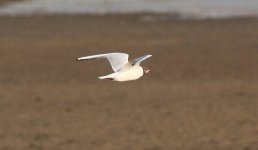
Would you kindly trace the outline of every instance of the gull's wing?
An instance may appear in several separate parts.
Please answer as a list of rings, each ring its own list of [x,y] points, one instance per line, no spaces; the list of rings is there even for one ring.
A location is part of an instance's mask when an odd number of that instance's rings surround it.
[[[152,57],[152,55],[144,55],[144,56],[137,58],[129,62],[133,65],[131,66],[138,65],[143,61],[148,58]]]
[[[125,53],[105,53],[107,54],[102,54],[87,56],[78,58],[77,60],[87,60],[100,58],[104,58],[108,59],[109,63],[110,61],[111,66],[114,71],[115,72],[119,71],[124,65],[128,63],[128,59],[129,55]]]

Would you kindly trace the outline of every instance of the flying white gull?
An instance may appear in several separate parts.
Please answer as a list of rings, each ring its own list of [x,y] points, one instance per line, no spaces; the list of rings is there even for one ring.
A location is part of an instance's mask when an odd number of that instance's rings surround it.
[[[126,81],[134,80],[138,79],[145,74],[149,73],[151,71],[145,67],[140,66],[140,63],[144,60],[152,56],[153,55],[145,55],[143,56],[130,61],[128,61],[128,59],[129,55],[125,53],[105,53],[107,54],[102,54],[87,56],[78,58],[77,60],[87,60],[101,58],[106,58],[109,62],[114,72],[114,73],[104,76],[99,77],[99,79],[106,79],[114,81],[121,81],[119,82]]]

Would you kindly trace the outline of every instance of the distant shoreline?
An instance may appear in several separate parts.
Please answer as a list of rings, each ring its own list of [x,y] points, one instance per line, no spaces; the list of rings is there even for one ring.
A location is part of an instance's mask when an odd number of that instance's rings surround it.
[[[39,18],[43,17],[43,18],[47,17],[52,18],[57,18],[62,17],[60,18],[67,17],[79,17],[102,18],[106,17],[111,18],[120,18],[127,17],[131,18],[145,22],[159,22],[178,21],[197,21],[208,20],[206,21],[213,20],[258,20],[258,17],[254,16],[238,16],[234,17],[214,18],[202,18],[194,17],[180,16],[179,14],[165,13],[125,13],[115,14],[109,13],[111,14],[45,14],[25,15],[0,15],[0,18]]]
[[[227,1],[218,0],[217,2],[212,1],[198,0],[195,2],[184,0],[150,1],[138,0],[140,1],[133,0],[113,1],[97,0],[99,1],[90,0],[86,1],[82,0],[73,1],[67,0],[37,0],[31,1],[21,0],[17,0],[17,3],[12,3],[9,5],[0,5],[0,16],[11,16],[46,15],[55,15],[59,14],[64,15],[86,15],[90,14],[99,15],[113,14],[117,15],[124,14],[139,14],[143,13],[160,14],[165,14],[168,16],[181,19],[200,19],[215,18],[213,19],[221,18],[258,17],[258,0],[246,0],[244,3],[240,0],[236,0],[234,4]],[[6,4],[9,2],[15,2],[15,0],[5,0],[0,3]]]

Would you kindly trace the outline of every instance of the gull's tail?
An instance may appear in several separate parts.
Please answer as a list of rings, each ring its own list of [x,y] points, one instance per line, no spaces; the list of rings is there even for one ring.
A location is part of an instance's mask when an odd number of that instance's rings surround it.
[[[114,80],[114,74],[116,73],[113,73],[105,76],[101,76],[97,78],[101,79]]]

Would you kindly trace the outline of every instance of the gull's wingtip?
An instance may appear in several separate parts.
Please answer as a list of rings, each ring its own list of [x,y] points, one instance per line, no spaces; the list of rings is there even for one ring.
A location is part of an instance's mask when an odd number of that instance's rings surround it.
[[[145,56],[148,58],[153,56],[149,54]]]

